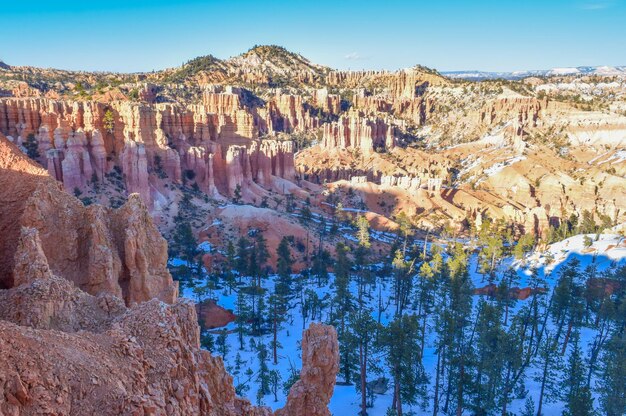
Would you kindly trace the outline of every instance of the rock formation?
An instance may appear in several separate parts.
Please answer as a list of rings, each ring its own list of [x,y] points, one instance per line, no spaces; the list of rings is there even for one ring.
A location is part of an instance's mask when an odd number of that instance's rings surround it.
[[[209,299],[204,301],[200,302],[195,305],[199,320],[202,328],[205,329],[211,329],[224,327],[237,319],[236,315],[230,310],[225,309],[217,304],[214,300]]]
[[[314,104],[325,112],[334,115],[338,115],[341,111],[341,99],[340,95],[336,94],[330,94],[327,88],[324,88],[315,90],[314,95]]]
[[[70,192],[81,191],[88,200],[108,196],[112,206],[129,193],[137,192],[155,217],[168,222],[168,207],[175,207],[180,186],[192,187],[218,200],[231,199],[238,188],[243,202],[260,202],[272,192],[298,194],[312,182],[321,183],[353,179],[356,186],[364,179],[398,195],[397,201],[387,201],[380,214],[396,214],[387,204],[398,206],[405,197],[417,198],[411,211],[442,214],[450,222],[469,212],[505,219],[520,229],[541,233],[547,225],[585,210],[623,222],[626,163],[623,154],[626,125],[622,102],[625,92],[623,80],[563,76],[557,83],[551,77],[508,83],[494,82],[474,83],[452,80],[422,66],[395,71],[337,71],[314,64],[298,55],[274,46],[261,46],[228,60],[201,56],[195,64],[152,73],[127,75],[116,74],[124,83],[99,91],[95,84],[111,75],[11,67],[1,69],[6,76],[0,82],[0,130],[25,150],[32,138],[38,143],[39,161]],[[80,81],[87,89],[91,99],[77,102],[73,88]],[[283,140],[291,135],[298,145]]]
[[[294,384],[289,392],[286,406],[276,412],[276,416],[306,415],[311,416],[331,416],[327,407],[333,392],[336,376],[339,366],[339,349],[335,328],[319,324],[311,324],[308,330],[303,333],[302,344],[302,367],[299,380]]]
[[[131,195],[125,205],[114,211],[97,205],[86,207],[75,198],[60,190],[59,185],[42,171],[14,152],[20,152],[3,137],[0,142],[0,150],[5,160],[1,175],[3,184],[0,202],[12,205],[10,213],[3,215],[6,220],[3,224],[4,245],[2,255],[5,262],[0,279],[0,287],[11,287],[35,277],[54,273],[72,281],[82,290],[95,295],[103,292],[110,293],[122,298],[129,304],[145,301],[155,297],[172,304],[177,296],[177,290],[167,269],[167,244],[153,224],[144,204],[136,195]],[[19,247],[36,247],[42,253],[29,251],[35,257],[25,260],[15,256]],[[16,195],[20,198],[20,202],[14,201]],[[36,270],[24,270],[27,266]],[[40,261],[43,255],[46,262]]]
[[[382,119],[377,118],[373,119],[366,117],[358,113],[350,113],[345,116],[341,116],[337,122],[325,124],[323,133],[322,146],[326,148],[351,149],[359,149],[364,152],[368,153],[378,150],[392,149],[396,145],[395,132],[394,128],[388,124]]]
[[[177,299],[177,288],[165,267],[167,256],[166,244],[153,225],[145,206],[135,194],[117,211],[95,206],[86,208],[75,198],[62,191],[59,184],[26,158],[15,145],[0,135],[0,228],[4,237],[0,246],[0,370],[0,415],[28,415],[43,414],[271,416],[271,409],[251,406],[248,401],[236,396],[231,376],[226,373],[221,359],[200,348],[200,334],[194,305],[189,300]],[[300,414],[322,414],[331,396],[338,365],[337,339],[334,329],[321,325],[313,325],[303,338],[303,372],[301,380],[287,402],[286,409],[299,409]]]
[[[111,295],[95,297],[85,294],[62,278],[55,277],[1,292],[3,304],[25,308],[18,298],[33,303],[23,314],[13,313],[13,308],[1,308],[0,330],[4,336],[0,339],[0,380],[4,394],[0,396],[0,412],[5,415],[58,414],[76,415],[89,414],[114,415],[188,415],[192,414],[218,416],[249,415],[253,416],[270,415],[271,411],[265,408],[253,408],[247,401],[236,397],[231,377],[225,372],[222,361],[199,348],[199,334],[194,307],[188,300],[167,306],[157,300],[151,300],[128,310]]]
[[[316,121],[306,110],[300,96],[279,94],[265,107],[257,107],[250,102],[249,93],[237,88],[213,88],[205,91],[203,105],[186,106],[170,104],[143,105],[124,102],[73,102],[48,100],[44,98],[18,99],[14,98],[0,99],[0,132],[15,138],[18,143],[23,143],[29,135],[34,135],[39,147],[40,161],[54,178],[63,183],[67,191],[82,190],[95,180],[103,181],[114,166],[121,170],[127,192],[139,194],[148,207],[152,209],[163,178],[179,184],[184,178],[183,172],[192,171],[194,180],[202,191],[212,196],[221,193],[230,197],[237,184],[246,190],[254,187],[251,182],[257,182],[267,189],[273,188],[274,177],[295,181],[295,175],[293,146],[289,141],[259,140],[259,133],[270,134],[305,130],[317,126]],[[230,163],[251,163],[250,168],[235,166]],[[240,176],[230,177],[231,171]],[[243,162],[239,158],[251,160]]]

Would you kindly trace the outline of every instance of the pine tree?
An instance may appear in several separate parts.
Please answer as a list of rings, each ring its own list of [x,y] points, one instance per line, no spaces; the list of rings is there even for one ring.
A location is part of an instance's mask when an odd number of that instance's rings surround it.
[[[279,287],[275,285],[274,291],[269,298],[269,308],[270,316],[269,316],[271,323],[273,338],[271,343],[273,356],[273,363],[278,365],[278,359],[277,350],[281,346],[278,340],[278,332],[286,318],[287,308],[287,301],[284,293],[281,292]]]
[[[573,259],[560,268],[557,284],[554,290],[554,296],[551,307],[552,314],[557,326],[556,341],[554,342],[558,342],[566,323],[568,323],[561,354],[564,354],[570,336],[572,331],[581,321],[584,311],[584,305],[582,296],[584,291],[583,285],[578,282],[579,268],[580,261],[576,258]]]
[[[259,369],[256,380],[259,385],[259,391],[262,397],[263,396],[271,393],[270,384],[270,371],[267,363],[268,353],[267,349],[264,343],[260,342],[256,345],[257,351],[257,358],[259,362]]]
[[[318,286],[322,286],[322,285],[327,283],[329,276],[328,271],[328,267],[331,262],[331,257],[330,253],[326,250],[322,250],[320,246],[320,249],[317,254],[313,256],[312,273],[317,279]]]
[[[277,273],[282,280],[288,281],[292,272],[291,268],[294,262],[291,256],[289,245],[289,240],[287,237],[283,237],[281,240],[277,249]]]
[[[239,349],[242,350],[244,349],[244,336],[246,332],[248,321],[251,320],[251,311],[248,304],[246,300],[246,296],[244,292],[240,290],[237,294],[236,309],[236,321],[235,319],[237,336],[239,343]]]
[[[222,275],[225,283],[229,290],[229,294],[231,294],[236,285],[236,280],[233,271],[236,267],[236,259],[235,248],[231,240],[229,240],[227,246],[226,262],[222,271]]]
[[[115,126],[115,121],[113,113],[110,109],[107,109],[104,114],[103,119],[103,126],[106,132],[110,134],[113,134]]]
[[[208,332],[203,332],[201,336],[201,346],[207,350],[211,352],[213,352],[215,347],[215,343],[212,334]]]
[[[274,396],[274,401],[277,402],[278,400],[278,391],[280,384],[281,378],[280,374],[276,369],[275,371],[274,369],[270,371],[269,376],[271,390]]]
[[[551,403],[555,401],[559,398],[560,390],[560,379],[557,371],[561,366],[561,357],[558,353],[555,345],[554,338],[550,333],[546,333],[540,346],[538,353],[538,367],[542,370],[534,380],[540,383],[540,394],[539,398],[537,416],[542,416],[543,403]]]
[[[358,229],[357,236],[360,246],[366,249],[371,248],[369,228],[369,223],[365,216],[360,215],[357,220],[357,227]]]
[[[348,247],[342,243],[338,243],[336,249],[335,274],[333,300],[333,309],[330,316],[330,322],[337,328],[340,350],[340,372],[343,376],[346,383],[351,383],[357,367],[357,360],[354,341],[355,342],[354,334],[348,328],[347,321],[349,313],[353,311],[355,306],[353,296],[350,290],[350,275],[351,263],[348,257]]]
[[[226,330],[222,330],[218,336],[216,341],[216,345],[217,351],[223,358],[225,360],[228,353],[230,349],[230,346],[227,340],[227,332]]]
[[[34,160],[37,160],[40,156],[39,150],[39,146],[34,134],[33,133],[29,133],[26,140],[23,145],[26,149],[28,157]]]
[[[412,225],[411,221],[407,215],[403,210],[396,218],[395,222],[399,225],[398,230],[399,237],[402,237],[403,242],[402,247],[402,251],[405,256],[406,254],[409,237],[410,237],[412,233]],[[426,243],[423,248],[426,249]]]
[[[535,405],[532,396],[528,395],[525,400],[524,408],[521,414],[521,416],[535,416]]]
[[[523,234],[519,239],[515,245],[513,249],[513,254],[515,258],[519,260],[523,259],[526,254],[533,248],[535,244],[535,240],[533,234]]]
[[[304,225],[308,225],[310,222],[312,218],[312,213],[309,207],[305,205],[305,206],[301,208],[300,213],[300,220]]]
[[[252,296],[253,302],[256,300],[256,309],[254,304],[253,307],[252,334],[257,336],[261,334],[267,330],[266,323],[267,325],[267,309],[266,298],[264,290],[259,288],[254,288],[253,297]]]
[[[416,301],[418,305],[417,316],[422,318],[420,341],[420,352],[423,356],[425,342],[425,338],[428,319],[433,311],[434,309],[436,284],[435,277],[435,271],[429,262],[423,262],[419,270],[419,282],[416,293]]]
[[[248,274],[253,277],[257,277],[255,284],[258,288],[262,288],[262,279],[265,275],[266,263],[270,256],[268,250],[266,241],[262,233],[260,231],[256,233],[248,261]]]
[[[502,237],[498,234],[488,233],[490,234],[481,234],[481,238],[480,240],[482,247],[480,254],[480,261],[479,261],[481,273],[489,276],[490,281],[495,276],[496,266],[503,254],[503,244]]]
[[[523,312],[515,315],[511,320],[511,324],[506,330],[502,344],[501,354],[504,366],[503,365],[502,381],[496,389],[497,400],[500,404],[502,410],[501,414],[506,415],[508,406],[512,397],[513,390],[522,380],[526,369],[531,362],[529,357],[524,355],[524,340],[526,336],[527,324],[527,315]]]
[[[193,262],[194,258],[198,255],[198,251],[195,237],[194,237],[191,225],[188,221],[179,216],[174,218],[175,226],[173,237],[173,248],[178,252],[182,259],[186,261],[188,266]]]
[[[419,350],[416,346],[419,338],[419,323],[416,316],[410,315],[399,316],[384,329],[380,341],[381,347],[385,352],[385,358],[391,372],[394,383],[394,395],[393,406],[398,416],[403,416],[403,405],[414,405],[419,403],[424,404],[426,399],[426,386],[428,382],[428,378],[424,370]]]
[[[475,382],[471,384],[474,391],[473,411],[477,414],[491,414],[497,405],[497,389],[501,387],[506,360],[505,353],[507,349],[507,335],[501,325],[502,309],[496,305],[492,305],[481,298],[477,313],[478,319],[475,330],[476,336],[474,345],[476,354],[474,361],[476,375]]]
[[[289,374],[288,378],[284,381],[283,386],[283,393],[288,396],[289,391],[293,385],[294,384],[300,379],[300,371],[295,368],[292,364],[290,361]]]
[[[235,390],[237,395],[242,396],[249,390],[249,386],[245,383],[240,383],[240,376],[243,366],[245,363],[241,356],[238,352],[235,359],[235,366],[234,364],[233,374],[236,378]]]
[[[446,261],[448,276],[444,281],[443,290],[444,301],[447,307],[444,308],[442,318],[444,335],[442,339],[446,354],[444,363],[447,368],[447,383],[445,394],[444,412],[447,412],[451,405],[455,406],[457,414],[461,412],[464,406],[464,399],[471,382],[467,369],[470,363],[472,341],[467,333],[470,323],[472,299],[472,285],[467,268],[467,255],[461,245],[457,243],[451,248],[452,254]]]
[[[350,327],[355,337],[356,345],[358,349],[359,377],[361,382],[356,386],[361,395],[360,415],[363,416],[367,415],[367,381],[368,367],[374,344],[375,336],[378,329],[378,325],[372,317],[372,310],[364,307],[350,316]]]
[[[238,239],[237,245],[236,266],[236,270],[242,275],[246,273],[248,268],[249,260],[249,250],[250,242],[243,236]]]
[[[397,250],[392,262],[394,279],[393,283],[394,291],[394,299],[396,303],[396,315],[401,315],[408,304],[410,295],[413,288],[413,272],[414,260],[410,262],[405,261],[403,253],[401,250]]]
[[[242,185],[237,184],[234,190],[233,195],[232,202],[237,205],[241,204],[242,193],[241,186]]]
[[[582,220],[578,232],[584,234],[592,234],[597,232],[597,226],[594,218],[593,213],[585,209],[582,214]]]
[[[599,382],[600,400],[601,406],[606,415],[611,416],[617,416],[626,414],[626,332],[622,331],[616,330],[607,344],[605,352],[603,355],[601,377]]]
[[[565,392],[563,399],[565,402],[565,408],[564,415],[569,416],[588,416],[594,414],[593,405],[593,399],[589,388],[586,382],[586,367],[582,355],[580,344],[579,334],[577,330],[572,336],[572,347],[567,366],[564,383]]]
[[[507,325],[508,321],[509,312],[509,308],[514,306],[517,301],[517,297],[511,296],[510,292],[513,286],[519,281],[519,277],[516,270],[510,267],[504,274],[498,286],[497,295],[497,299],[500,305],[504,307],[504,325]]]

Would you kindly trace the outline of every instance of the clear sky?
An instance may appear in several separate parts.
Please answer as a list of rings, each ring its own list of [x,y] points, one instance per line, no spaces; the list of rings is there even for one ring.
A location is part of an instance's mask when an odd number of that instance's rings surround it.
[[[396,69],[421,64],[441,70],[515,70],[587,65],[626,65],[626,0],[467,0],[400,1],[338,0],[283,1],[103,0],[42,1],[38,0],[0,0],[0,58],[9,64],[84,70],[147,71],[176,66],[196,56],[210,54],[222,59],[237,55],[257,44],[278,44],[303,55],[314,62],[342,69]]]

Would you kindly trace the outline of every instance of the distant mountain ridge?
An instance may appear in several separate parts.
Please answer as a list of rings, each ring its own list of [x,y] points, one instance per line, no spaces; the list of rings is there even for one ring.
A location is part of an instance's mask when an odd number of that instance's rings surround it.
[[[580,66],[578,67],[560,67],[542,70],[531,70],[504,72],[495,72],[475,70],[453,71],[442,71],[441,74],[453,79],[476,80],[500,79],[517,80],[534,76],[546,77],[557,76],[589,75],[592,76],[626,76],[626,66]]]

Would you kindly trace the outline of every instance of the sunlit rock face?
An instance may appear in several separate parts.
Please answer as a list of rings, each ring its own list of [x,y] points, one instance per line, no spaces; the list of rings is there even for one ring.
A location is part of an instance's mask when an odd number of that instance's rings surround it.
[[[316,127],[316,121],[304,109],[301,97],[279,94],[264,108],[254,109],[241,105],[240,90],[234,89],[220,92],[205,92],[203,105],[151,104],[137,104],[126,102],[68,102],[37,98],[21,99],[13,98],[0,100],[0,131],[22,144],[33,134],[39,151],[38,161],[69,191],[82,190],[92,182],[106,180],[106,175],[116,168],[120,170],[127,193],[138,193],[149,209],[153,209],[155,200],[162,189],[163,183],[181,183],[184,179],[184,172],[189,172],[202,191],[212,196],[231,196],[236,186],[255,195],[263,193],[250,183],[256,183],[267,189],[272,189],[274,177],[295,181],[294,153],[291,141],[259,139],[259,134],[300,131]]]

